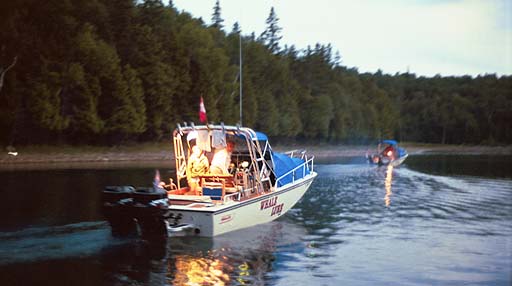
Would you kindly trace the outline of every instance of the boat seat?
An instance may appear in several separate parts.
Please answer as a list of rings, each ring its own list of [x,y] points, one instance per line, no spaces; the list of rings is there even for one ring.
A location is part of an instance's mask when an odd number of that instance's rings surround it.
[[[227,187],[226,185],[225,189],[225,193],[228,194],[230,194],[238,192],[238,189],[235,187]]]
[[[202,190],[203,196],[208,196],[213,200],[222,200],[224,196],[225,192],[224,182],[204,182],[203,180],[202,186]]]
[[[231,194],[235,193],[239,191],[235,182],[233,175],[214,175],[209,174],[205,175],[200,176],[201,179],[200,184],[202,188],[202,192],[204,196],[210,196],[214,200],[222,200],[225,194]],[[219,187],[221,190],[220,192]]]

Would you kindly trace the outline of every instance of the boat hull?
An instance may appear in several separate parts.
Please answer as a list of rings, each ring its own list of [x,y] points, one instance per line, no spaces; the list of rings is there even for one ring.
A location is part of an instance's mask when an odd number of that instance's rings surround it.
[[[371,156],[367,156],[367,162],[371,165],[382,166],[386,166],[390,165],[394,167],[396,167],[400,165],[405,161],[408,156],[408,154],[405,154],[405,155],[396,159],[392,160],[381,160],[377,163],[376,163],[373,161]]]
[[[194,207],[170,206],[168,215],[172,217],[167,220],[170,227],[169,236],[175,234],[172,229],[172,225],[189,225],[188,231],[195,235],[209,237],[217,236],[225,233],[273,221],[283,215],[295,205],[299,201],[310,186],[317,174],[313,172],[304,178],[279,188],[275,191],[258,196],[244,201],[227,203],[220,206],[216,206],[194,209]],[[178,221],[175,218],[180,217]]]
[[[396,167],[402,164],[408,156],[408,154],[405,154],[405,155],[394,160],[389,163],[388,165],[393,165],[391,166]]]
[[[162,181],[159,172],[155,172],[152,188],[136,188],[129,186],[108,186],[104,191],[104,213],[111,226],[113,235],[136,234],[149,239],[159,239],[180,234],[211,237],[275,220],[283,215],[301,199],[317,175],[314,171],[314,156],[309,157],[305,150],[294,150],[283,153],[273,151],[266,135],[246,127],[222,125],[180,126],[173,132],[173,139],[176,174],[168,183]],[[212,157],[211,162],[207,154]]]

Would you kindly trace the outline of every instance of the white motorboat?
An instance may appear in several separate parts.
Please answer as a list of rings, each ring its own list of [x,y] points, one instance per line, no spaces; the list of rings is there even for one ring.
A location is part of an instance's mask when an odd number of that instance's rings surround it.
[[[213,125],[191,126],[179,127],[173,132],[174,153],[176,164],[176,177],[165,184],[156,182],[152,188],[136,188],[129,186],[106,187],[103,193],[104,197],[103,207],[105,215],[111,226],[113,235],[140,234],[146,237],[166,237],[170,235],[193,235],[211,237],[275,220],[283,215],[297,203],[308,189],[317,175],[314,169],[313,157],[307,156],[306,152],[297,150],[281,153],[273,151],[266,135],[248,128],[235,126]],[[191,179],[190,163],[193,146],[198,146],[209,162],[214,161],[215,153],[232,143],[236,147],[229,153],[230,167],[227,172],[215,173],[212,165],[208,171],[196,175]]]

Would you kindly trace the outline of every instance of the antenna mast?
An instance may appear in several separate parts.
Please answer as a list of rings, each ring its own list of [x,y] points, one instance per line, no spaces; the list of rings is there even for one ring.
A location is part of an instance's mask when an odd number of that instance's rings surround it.
[[[242,39],[241,30],[239,33],[239,79],[240,97],[240,126],[243,126],[242,107],[242,64]]]

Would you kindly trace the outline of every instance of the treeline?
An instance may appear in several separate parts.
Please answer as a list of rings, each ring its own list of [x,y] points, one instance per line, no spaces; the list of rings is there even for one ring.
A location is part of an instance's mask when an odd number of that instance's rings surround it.
[[[229,32],[225,32],[219,2],[212,8],[212,25],[177,10],[170,1],[167,5],[157,0],[138,1],[128,0],[18,0],[3,3],[0,15],[0,144],[118,144],[133,141],[159,140],[168,136],[178,122],[198,122],[198,105],[200,97],[204,98],[209,121],[218,123],[235,124],[239,121],[239,45],[241,36],[243,63],[243,124],[284,140],[318,140],[332,142],[362,142],[383,138],[394,138],[404,141],[443,143],[512,143],[512,77],[495,75],[427,78],[408,73],[391,75],[379,73],[363,74],[342,65],[338,54],[333,54],[331,46],[318,44],[303,50],[279,45],[281,28],[273,8],[266,20],[267,28],[261,35],[245,35],[237,23]]]

